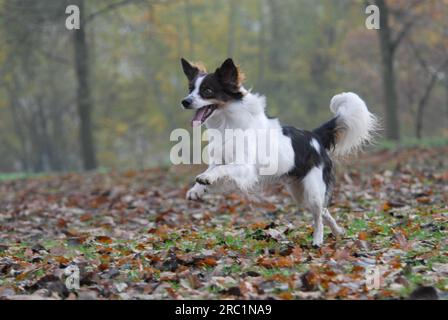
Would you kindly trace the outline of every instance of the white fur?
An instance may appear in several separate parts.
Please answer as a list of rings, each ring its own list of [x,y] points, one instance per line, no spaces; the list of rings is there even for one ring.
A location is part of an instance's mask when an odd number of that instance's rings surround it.
[[[313,167],[303,180],[304,196],[304,204],[307,209],[313,214],[314,222],[313,245],[320,246],[323,242],[323,225],[322,214],[323,206],[325,199],[326,186],[323,180],[323,173],[321,167]]]
[[[378,122],[375,116],[369,112],[365,103],[359,96],[352,92],[337,94],[331,99],[330,110],[338,117],[337,124],[341,128],[339,132],[340,134],[336,142],[336,146],[333,152],[334,156],[342,156],[347,155],[356,151],[364,145],[372,141],[372,135],[378,128]]]

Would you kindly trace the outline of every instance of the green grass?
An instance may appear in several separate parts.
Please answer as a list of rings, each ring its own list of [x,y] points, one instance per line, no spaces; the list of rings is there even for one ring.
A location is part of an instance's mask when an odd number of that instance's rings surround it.
[[[5,181],[19,180],[23,179],[34,178],[50,176],[56,176],[61,173],[53,172],[42,172],[38,173],[26,172],[9,172],[11,173],[4,172],[0,172],[0,182]],[[110,172],[110,168],[101,167],[94,171],[102,174],[106,174]],[[65,172],[63,173],[67,173],[69,172]]]
[[[390,140],[379,140],[375,148],[395,149],[400,148],[424,147],[428,148],[435,147],[439,147],[448,146],[448,138],[444,137],[435,137],[418,139],[413,137],[407,137],[398,142]]]
[[[42,174],[35,174],[20,172],[16,172],[12,173],[0,173],[0,181],[8,181],[13,180],[24,179],[41,175]]]

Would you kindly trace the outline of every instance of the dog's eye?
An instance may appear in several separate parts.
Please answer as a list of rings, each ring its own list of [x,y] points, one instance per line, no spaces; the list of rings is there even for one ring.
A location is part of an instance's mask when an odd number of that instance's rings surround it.
[[[206,88],[203,93],[205,96],[209,97],[213,95],[213,90],[209,88]]]

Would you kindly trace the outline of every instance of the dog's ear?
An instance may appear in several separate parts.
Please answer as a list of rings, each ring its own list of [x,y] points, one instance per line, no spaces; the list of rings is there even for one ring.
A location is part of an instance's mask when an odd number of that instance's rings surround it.
[[[186,60],[183,58],[181,58],[181,62],[183,70],[184,73],[189,81],[191,81],[198,75],[199,71],[199,69],[191,64]]]
[[[241,83],[241,76],[240,78],[238,67],[236,66],[231,58],[227,58],[223,63],[215,72],[220,82],[229,89],[233,92],[237,92]]]

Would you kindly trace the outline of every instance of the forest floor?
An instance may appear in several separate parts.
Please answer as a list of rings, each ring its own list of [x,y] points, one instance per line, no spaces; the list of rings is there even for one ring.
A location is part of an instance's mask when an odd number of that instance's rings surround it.
[[[349,163],[338,165],[338,179],[330,212],[348,232],[343,238],[335,239],[326,228],[324,245],[318,249],[311,247],[312,228],[310,214],[298,212],[287,193],[277,186],[262,195],[248,197],[238,193],[226,195],[208,195],[203,203],[185,201],[185,194],[199,168],[177,167],[139,171],[44,176],[0,182],[0,299],[33,299],[40,298],[73,299],[267,299],[381,299],[408,298],[418,286],[427,286],[441,298],[448,299],[448,147],[433,148],[412,148],[399,151],[383,150],[361,156]],[[67,290],[64,268],[75,263],[80,269],[80,289]]]

